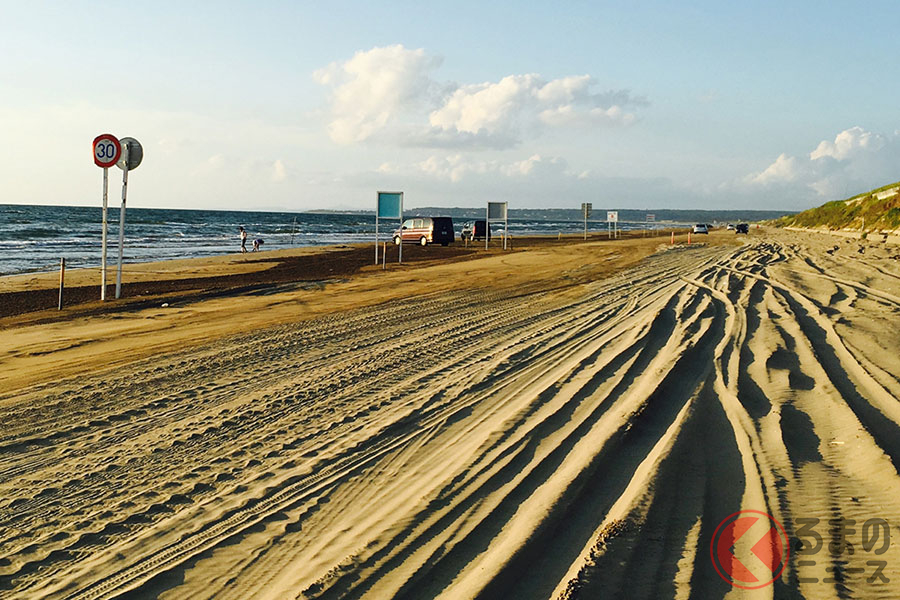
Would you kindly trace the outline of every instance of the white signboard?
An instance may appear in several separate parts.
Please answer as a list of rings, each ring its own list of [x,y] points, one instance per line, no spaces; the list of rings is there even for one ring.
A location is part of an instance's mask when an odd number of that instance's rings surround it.
[[[506,220],[507,216],[507,202],[488,202],[488,218],[492,220]]]
[[[607,221],[609,222],[613,222],[613,223],[618,221],[618,212],[616,211],[607,211]]]
[[[505,251],[507,245],[508,219],[507,202],[487,202],[486,218],[485,249],[487,250],[490,237],[490,221],[504,221],[503,247]]]

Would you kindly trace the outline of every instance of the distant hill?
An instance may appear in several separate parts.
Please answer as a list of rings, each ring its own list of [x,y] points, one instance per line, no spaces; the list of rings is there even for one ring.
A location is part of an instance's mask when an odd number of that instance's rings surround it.
[[[848,229],[867,231],[894,231],[900,229],[900,181],[844,200],[831,201],[821,206],[778,219],[776,225],[785,227],[824,228],[835,230]]]

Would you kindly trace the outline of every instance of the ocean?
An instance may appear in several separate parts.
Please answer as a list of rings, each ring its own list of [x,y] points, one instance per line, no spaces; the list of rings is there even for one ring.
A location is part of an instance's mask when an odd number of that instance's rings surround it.
[[[126,214],[125,238],[123,262],[130,263],[219,255],[238,252],[240,247],[239,225],[248,231],[248,251],[255,238],[264,239],[263,250],[303,246],[331,245],[375,241],[375,223],[373,214],[346,214],[128,208]],[[102,209],[98,207],[73,207],[0,204],[0,275],[57,270],[61,258],[65,257],[67,268],[99,267],[101,262]],[[583,221],[509,219],[510,236],[583,232]],[[119,205],[111,203],[108,213],[108,266],[115,267],[118,257]],[[388,240],[386,233],[397,227],[397,221],[381,221],[379,239]],[[589,224],[592,231],[606,231],[606,222]],[[453,218],[457,236],[465,219]],[[410,209],[404,217],[416,216],[416,209]],[[628,229],[630,225],[622,223],[620,228]]]

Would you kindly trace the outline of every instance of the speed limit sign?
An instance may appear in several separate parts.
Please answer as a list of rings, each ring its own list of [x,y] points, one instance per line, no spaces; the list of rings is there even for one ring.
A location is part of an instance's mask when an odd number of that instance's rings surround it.
[[[104,168],[113,167],[121,156],[121,145],[118,139],[114,136],[110,134],[101,134],[94,139],[93,143],[94,161],[97,166]]]

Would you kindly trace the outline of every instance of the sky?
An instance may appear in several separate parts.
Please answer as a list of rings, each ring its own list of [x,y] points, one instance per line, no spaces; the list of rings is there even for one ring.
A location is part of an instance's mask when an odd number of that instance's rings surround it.
[[[900,180],[900,2],[562,2],[278,2],[199,1],[195,2],[0,2],[0,204],[101,205],[103,170],[93,164],[92,140],[101,133],[138,139],[145,153],[141,166],[129,174],[128,205],[140,207],[248,210],[373,209],[376,191],[403,191],[405,206],[477,207],[488,201],[508,201],[510,208],[578,207],[585,201],[599,208],[676,208],[801,210]],[[120,201],[122,171],[111,168],[110,204]]]

